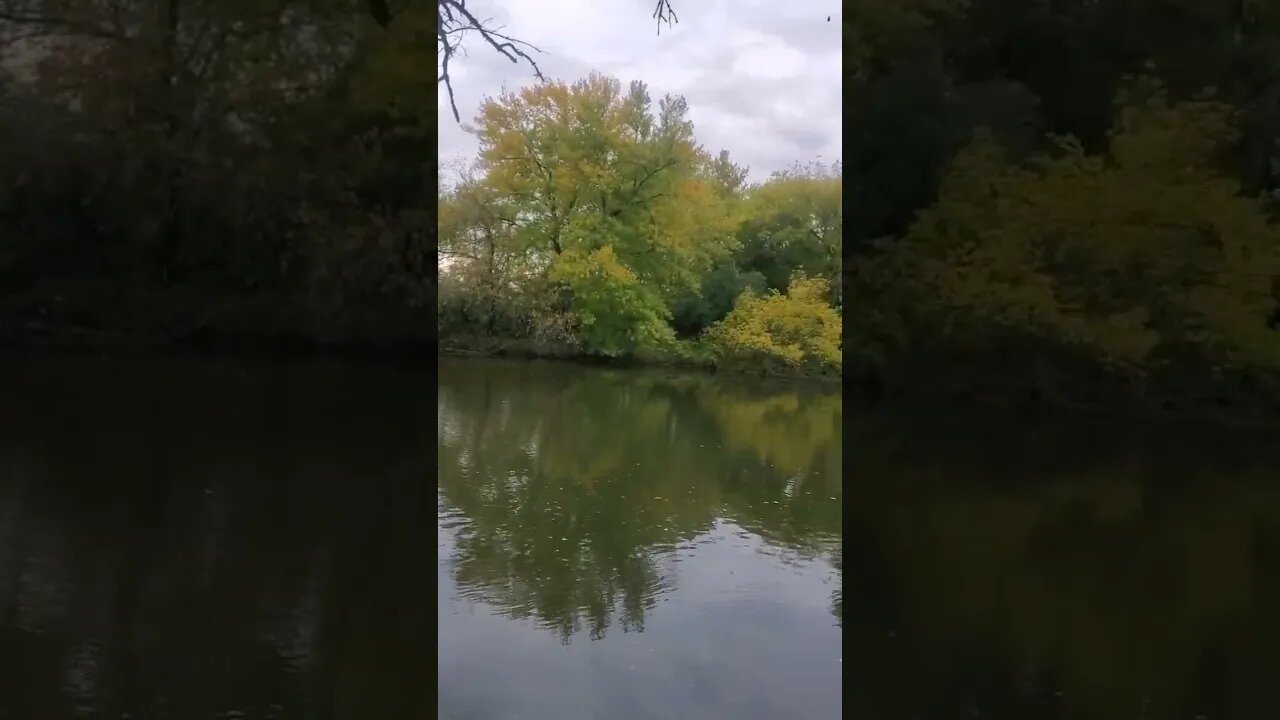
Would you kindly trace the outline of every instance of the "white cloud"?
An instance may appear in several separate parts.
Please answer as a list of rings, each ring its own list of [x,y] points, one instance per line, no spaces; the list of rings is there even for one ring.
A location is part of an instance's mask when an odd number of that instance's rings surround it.
[[[478,18],[490,18],[507,33],[544,51],[533,55],[547,78],[572,82],[595,70],[618,78],[624,85],[634,79],[646,82],[654,99],[668,93],[686,96],[698,141],[711,152],[726,148],[737,162],[751,166],[751,179],[760,180],[796,162],[833,162],[841,157],[841,21],[839,0],[799,0],[787,4],[769,0],[671,0],[680,22],[659,32],[652,14],[655,0],[623,0],[607,3],[596,0],[471,0],[467,6]],[[537,82],[527,63],[513,64],[473,36],[468,39],[467,55],[451,62],[457,105],[465,123],[476,115],[483,97]],[[442,160],[474,157],[479,144],[453,120],[444,86],[439,86],[439,148]]]

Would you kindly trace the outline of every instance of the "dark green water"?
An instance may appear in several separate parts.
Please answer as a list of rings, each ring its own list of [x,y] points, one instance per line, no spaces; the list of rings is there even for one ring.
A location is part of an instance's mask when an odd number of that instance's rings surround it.
[[[0,359],[0,719],[59,720],[64,718],[287,719],[427,718],[435,714],[435,545],[431,531],[434,461],[433,373],[311,363],[300,365],[153,359],[107,361],[56,356]]]
[[[963,718],[1086,720],[1234,720],[1280,718],[1280,558],[1280,441],[1224,429],[1186,429],[1071,423],[1030,418],[993,419],[955,414],[887,423],[884,418],[853,418],[849,432],[859,450],[846,460],[845,611],[846,709],[856,717],[940,719]]]
[[[843,416],[832,394],[677,374],[602,371],[574,366],[444,361],[440,373],[351,364],[0,356],[0,718],[325,718],[836,718],[906,719],[1271,720],[1280,716],[1280,443],[1236,432],[1106,425],[954,413]],[[843,457],[838,439],[843,419],[852,451]]]
[[[840,505],[840,395],[736,386],[699,378],[636,372],[611,372],[564,365],[444,362],[439,383],[439,668],[441,716],[451,718],[838,718],[841,710],[841,632],[838,625]]]
[[[97,718],[395,719],[402,718],[832,718],[840,713],[841,634],[834,606],[839,595],[840,465],[838,397],[734,388],[708,381],[550,365],[443,362],[438,386],[434,372],[321,362],[283,364],[216,360],[0,355],[0,719]]]

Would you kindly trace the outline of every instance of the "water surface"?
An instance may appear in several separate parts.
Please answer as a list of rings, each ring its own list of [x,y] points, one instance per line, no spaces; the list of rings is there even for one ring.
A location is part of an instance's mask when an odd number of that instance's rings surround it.
[[[657,372],[611,371],[568,365],[474,361],[442,361],[438,395],[440,712],[445,718],[837,718],[841,709],[840,555],[841,493],[840,400],[839,393]]]
[[[1048,415],[997,418],[970,412],[891,421],[883,417],[852,417],[849,432],[859,450],[847,459],[845,564],[846,706],[857,717],[951,720],[955,718],[1087,720],[1234,720],[1280,718],[1280,520],[1280,441],[1228,429],[1065,421]]]
[[[434,544],[430,523],[434,487],[432,373],[326,363],[279,363],[54,355],[0,358],[0,719],[57,720],[65,718],[314,719],[431,717],[435,710]]]
[[[674,373],[611,371],[553,364],[443,361],[440,371],[335,363],[10,355],[0,361],[0,718],[299,718],[827,718],[1057,720],[1270,720],[1280,716],[1274,682],[1280,672],[1280,442],[1239,432],[954,412],[841,414],[839,398],[829,392]],[[841,456],[842,423],[852,452]]]
[[[6,720],[93,718],[253,719],[472,718],[835,718],[840,712],[839,542],[840,520],[839,398],[829,393],[729,384],[706,377],[604,371],[576,366],[443,361],[438,386],[435,371],[333,362],[260,362],[180,358],[7,355],[0,358],[0,714]]]

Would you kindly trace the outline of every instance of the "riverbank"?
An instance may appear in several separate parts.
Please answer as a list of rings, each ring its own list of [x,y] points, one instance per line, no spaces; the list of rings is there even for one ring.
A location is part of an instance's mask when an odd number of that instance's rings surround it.
[[[745,379],[843,389],[854,406],[920,415],[994,412],[1030,422],[1069,420],[1091,423],[1133,423],[1160,426],[1233,428],[1265,432],[1280,431],[1280,398],[1247,381],[1201,383],[1187,377],[1154,377],[1141,381],[1064,365],[1054,368],[1042,358],[1026,363],[1032,370],[990,357],[963,357],[936,352],[884,368],[852,365],[840,376],[766,371],[761,368],[717,362],[692,350],[612,358],[586,355],[573,346],[491,337],[441,338],[440,354],[454,357],[520,360],[544,360],[633,369],[668,369]]]
[[[316,297],[259,293],[230,294],[192,288],[114,290],[80,286],[0,298],[0,348],[70,351],[108,350],[293,357],[320,356],[425,363],[440,355],[552,360],[624,368],[663,368],[839,386],[842,377],[836,372],[717,360],[696,344],[684,343],[669,351],[646,351],[615,357],[592,354],[570,344],[486,336],[437,336],[434,308],[367,302],[361,305],[329,303]]]
[[[288,356],[362,356],[428,362],[435,354],[434,315],[425,309],[374,305],[341,306],[298,295],[220,293],[189,289],[53,292],[0,298],[0,348],[64,351],[141,351],[213,354]]]
[[[1101,373],[1081,365],[993,353],[962,356],[936,351],[874,367],[852,361],[844,374],[780,371],[778,367],[727,362],[688,342],[664,353],[649,351],[622,357],[593,356],[572,345],[482,336],[436,336],[433,307],[329,305],[311,298],[265,295],[220,295],[190,290],[140,291],[123,293],[65,294],[0,298],[0,348],[84,352],[145,352],[266,357],[323,357],[427,365],[440,355],[558,361],[619,368],[652,368],[833,387],[844,385],[853,403],[917,409],[926,414],[933,408],[1001,408],[1035,418],[1069,415],[1134,422],[1166,422],[1280,429],[1280,397],[1263,383],[1246,378],[1208,382],[1191,375],[1140,380]]]
[[[1188,368],[1163,367],[1143,374],[1106,370],[1084,359],[1024,349],[1021,353],[999,348],[962,352],[934,348],[929,352],[898,355],[891,364],[872,367],[854,362],[846,368],[846,385],[851,393],[899,408],[912,407],[928,413],[927,408],[1000,409],[1015,413],[1031,421],[1071,416],[1093,421],[1231,427],[1270,432],[1280,431],[1280,396],[1276,378]]]
[[[711,353],[695,343],[683,342],[669,351],[643,350],[632,354],[617,356],[605,356],[589,353],[569,344],[487,336],[453,336],[439,338],[440,354],[462,357],[487,357],[517,359],[545,359],[593,365],[630,368],[666,368],[687,371],[805,382],[840,386],[844,377],[833,369],[803,368],[789,367],[777,364],[736,362],[714,357]]]

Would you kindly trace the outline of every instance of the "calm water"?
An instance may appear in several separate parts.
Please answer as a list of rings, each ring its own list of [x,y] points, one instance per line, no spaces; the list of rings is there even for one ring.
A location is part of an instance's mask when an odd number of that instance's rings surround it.
[[[839,546],[841,519],[840,394],[735,387],[703,378],[644,372],[611,372],[564,365],[442,361],[439,385],[439,708],[445,718],[840,718],[841,658]]]
[[[76,718],[479,718],[835,718],[840,712],[841,635],[839,626],[840,408],[838,396],[742,389],[697,379],[547,365],[443,362],[438,386],[434,372],[326,363],[279,364],[202,360],[7,356],[0,366],[0,719],[17,720]]]
[[[49,357],[30,360],[0,359],[0,719],[59,720],[63,718],[284,719],[429,718],[435,713],[435,544],[431,535],[434,458],[433,374],[324,364],[278,365],[179,360],[97,362],[82,358]]]
[[[849,432],[859,450],[847,460],[845,566],[852,574],[845,597],[846,705],[855,717],[940,719],[962,718],[1089,720],[1232,720],[1280,718],[1280,449],[1280,440],[1232,432],[1070,425],[1028,419],[999,421],[954,416],[901,422],[853,418]]]
[[[821,392],[653,372],[612,372],[547,364],[443,362],[440,374],[375,366],[0,356],[0,719],[189,718],[826,718],[919,718],[1223,720],[1280,718],[1280,442],[1229,432],[1159,431],[953,414],[900,419],[860,414],[842,419],[839,398]],[[852,451],[843,458],[838,438],[843,420]]]

